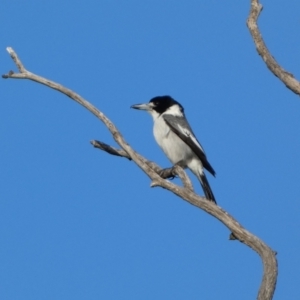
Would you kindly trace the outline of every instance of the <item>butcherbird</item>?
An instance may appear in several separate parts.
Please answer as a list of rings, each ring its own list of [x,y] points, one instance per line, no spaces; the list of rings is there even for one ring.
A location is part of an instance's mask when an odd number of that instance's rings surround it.
[[[189,168],[196,176],[200,182],[207,199],[216,203],[216,201],[205,174],[204,169],[210,172],[214,177],[216,173],[208,161],[205,152],[194,134],[185,116],[183,106],[178,102],[169,96],[159,96],[151,99],[149,103],[132,105],[131,108],[148,111],[153,118],[154,124],[153,131],[155,139],[173,165],[177,164],[183,168]]]

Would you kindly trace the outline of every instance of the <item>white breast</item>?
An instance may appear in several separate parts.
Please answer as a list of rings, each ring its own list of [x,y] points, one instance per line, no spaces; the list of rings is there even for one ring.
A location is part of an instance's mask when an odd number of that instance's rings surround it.
[[[161,115],[154,119],[154,124],[153,131],[155,139],[166,155],[173,164],[175,164],[180,161],[184,161],[187,165],[193,156],[193,153],[189,147],[173,132],[171,130],[164,120]]]

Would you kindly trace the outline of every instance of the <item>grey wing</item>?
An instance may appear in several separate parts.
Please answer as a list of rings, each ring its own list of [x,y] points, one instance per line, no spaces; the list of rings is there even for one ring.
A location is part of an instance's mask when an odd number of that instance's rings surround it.
[[[190,147],[193,151],[198,157],[202,163],[204,168],[208,170],[213,176],[215,176],[215,172],[214,170],[208,161],[205,154],[204,150],[195,136],[189,124],[185,118],[168,114],[166,114],[162,116],[165,121],[170,127],[173,132]]]

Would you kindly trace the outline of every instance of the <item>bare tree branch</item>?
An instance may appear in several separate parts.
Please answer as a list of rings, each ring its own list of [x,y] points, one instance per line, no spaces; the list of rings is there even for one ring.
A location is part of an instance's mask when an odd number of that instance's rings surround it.
[[[94,147],[102,150],[112,155],[128,158],[130,160],[131,160],[130,156],[123,150],[121,149],[117,149],[113,147],[102,142],[96,140],[92,140],[91,143]]]
[[[277,274],[277,262],[275,254],[263,241],[248,231],[229,214],[219,206],[194,193],[191,181],[181,167],[175,166],[172,168],[162,170],[157,164],[148,160],[132,149],[132,148],[125,140],[114,124],[100,111],[90,103],[74,92],[66,88],[59,84],[34,74],[26,70],[19,58],[12,48],[7,48],[10,55],[16,64],[20,73],[10,72],[2,76],[3,78],[24,79],[32,80],[52,88],[66,95],[87,109],[103,122],[110,132],[115,141],[122,149],[117,149],[101,142],[93,141],[92,143],[94,146],[111,154],[127,158],[133,160],[148,176],[152,181],[151,186],[159,186],[172,192],[189,203],[203,210],[223,223],[232,233],[234,237],[258,253],[261,257],[264,269],[262,282],[258,294],[258,300],[267,300],[272,299],[276,284]],[[165,179],[173,176],[178,175],[182,180],[184,187],[176,185]],[[159,175],[160,173],[164,178]]]
[[[286,86],[288,88],[296,94],[300,96],[300,82],[296,80],[292,74],[286,71],[281,67],[270,53],[260,33],[257,23],[258,18],[263,8],[263,7],[258,0],[251,0],[251,8],[249,16],[247,20],[247,25],[254,41],[258,54],[260,55],[272,73],[282,81]]]
[[[173,178],[177,175],[179,176],[183,183],[184,187],[193,191],[193,187],[189,177],[187,175],[181,167],[177,165],[171,168],[163,169],[162,169],[155,163],[147,160],[141,156],[140,155],[140,159],[145,161],[144,162],[164,179]],[[127,153],[123,150],[121,149],[117,149],[111,146],[99,141],[94,140],[90,142],[94,147],[102,150],[112,155],[119,156],[126,158],[131,159]],[[154,187],[156,186],[153,182],[150,187]]]

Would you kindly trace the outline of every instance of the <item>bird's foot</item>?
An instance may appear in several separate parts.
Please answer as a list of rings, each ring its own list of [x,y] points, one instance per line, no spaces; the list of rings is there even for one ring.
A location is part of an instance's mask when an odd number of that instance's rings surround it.
[[[159,176],[163,178],[164,179],[168,179],[173,180],[176,176],[174,169],[174,167],[170,167],[172,168],[167,168],[163,169],[158,172]]]

